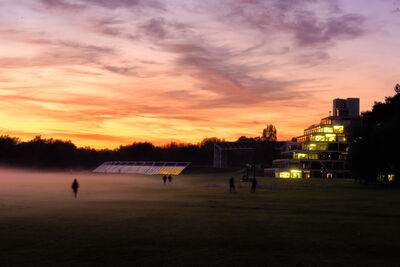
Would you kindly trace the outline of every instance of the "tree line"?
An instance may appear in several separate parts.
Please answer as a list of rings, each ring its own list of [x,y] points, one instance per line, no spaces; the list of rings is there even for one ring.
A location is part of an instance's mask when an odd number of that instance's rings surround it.
[[[198,144],[180,144],[173,142],[164,146],[156,146],[149,142],[135,142],[129,145],[121,146],[115,150],[105,149],[98,150],[88,147],[77,147],[71,141],[59,140],[50,138],[48,139],[37,136],[31,140],[22,142],[19,138],[6,135],[0,137],[0,163],[4,166],[16,167],[49,168],[66,169],[70,168],[79,169],[87,169],[96,167],[106,161],[185,161],[190,162],[195,165],[212,166],[213,162],[214,144],[217,142],[224,142],[225,140],[214,137],[210,138],[206,138]],[[261,148],[256,156],[258,160],[252,159],[256,163],[260,162],[265,164],[265,159],[270,162],[272,161],[273,146],[267,144],[276,141],[276,128],[272,125],[266,125],[268,130],[264,130],[261,137],[250,138],[243,136],[236,141],[241,142],[245,142],[260,146],[269,147],[266,151]]]

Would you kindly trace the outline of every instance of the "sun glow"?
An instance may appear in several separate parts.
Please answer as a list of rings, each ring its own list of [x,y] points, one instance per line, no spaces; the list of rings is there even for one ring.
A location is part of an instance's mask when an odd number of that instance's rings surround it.
[[[329,114],[330,101],[335,97],[360,97],[362,110],[369,109],[372,104],[391,94],[397,73],[395,58],[399,58],[398,39],[400,32],[396,15],[370,12],[365,8],[356,12],[345,2],[334,13],[328,2],[301,2],[295,6],[284,9],[273,1],[260,1],[257,5],[242,1],[213,1],[196,5],[189,1],[155,1],[80,1],[21,1],[3,0],[0,5],[0,31],[2,38],[0,45],[0,134],[16,135],[27,141],[37,135],[71,140],[79,146],[91,146],[97,148],[113,148],[137,141],[150,141],[162,146],[172,141],[194,143],[213,136],[232,141],[243,135],[250,137],[260,136],[265,124],[274,124],[278,131],[278,140],[289,140],[312,122]],[[314,141],[334,142],[334,135],[343,133],[343,126],[329,124],[321,129]],[[384,21],[386,32],[371,31],[366,21]],[[310,15],[310,24],[304,25],[298,13]],[[390,11],[390,3],[379,3]],[[391,51],[376,55],[377,48],[381,51]],[[332,32],[331,25],[338,25]]]

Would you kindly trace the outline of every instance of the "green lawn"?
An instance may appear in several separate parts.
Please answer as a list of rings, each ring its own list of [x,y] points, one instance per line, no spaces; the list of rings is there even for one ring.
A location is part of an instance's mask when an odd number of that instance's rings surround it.
[[[15,172],[3,170],[0,174],[0,266],[265,266],[400,266],[400,191],[384,188],[354,184],[352,180],[281,180],[259,177],[259,187],[256,194],[250,194],[249,184],[240,184],[236,178],[238,193],[228,194],[228,174],[184,175],[174,178],[173,183],[164,186],[160,177],[153,177],[133,175],[103,175],[87,173],[61,173]],[[70,188],[73,178],[77,178],[81,185],[79,200],[73,199]]]

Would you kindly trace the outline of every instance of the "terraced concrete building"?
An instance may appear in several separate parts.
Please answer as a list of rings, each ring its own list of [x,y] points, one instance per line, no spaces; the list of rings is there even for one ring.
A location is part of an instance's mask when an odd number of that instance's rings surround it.
[[[359,98],[349,98],[347,99],[333,99],[333,116],[322,118],[320,123],[311,126],[304,130],[304,134],[298,137],[295,143],[290,143],[285,151],[281,155],[281,159],[274,160],[271,168],[265,170],[265,175],[279,178],[334,178],[349,177],[350,174],[348,166],[349,136],[353,133],[354,129],[360,126],[361,120],[359,113]]]

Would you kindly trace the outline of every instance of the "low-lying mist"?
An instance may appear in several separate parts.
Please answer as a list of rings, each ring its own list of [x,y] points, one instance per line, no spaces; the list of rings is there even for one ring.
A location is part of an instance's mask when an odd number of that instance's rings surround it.
[[[105,202],[120,201],[133,201],[137,200],[144,201],[158,200],[161,196],[156,191],[163,189],[162,181],[159,176],[147,176],[135,174],[96,174],[89,172],[46,172],[12,169],[0,169],[0,216],[7,216],[21,214],[28,212],[34,213],[51,209],[59,209],[65,206],[81,205],[83,203],[90,203],[96,208],[96,202],[100,205]],[[77,179],[79,184],[78,196],[75,200],[72,190],[71,185],[74,179]],[[154,188],[154,193],[149,194],[149,188]],[[142,189],[148,193],[143,193]]]

